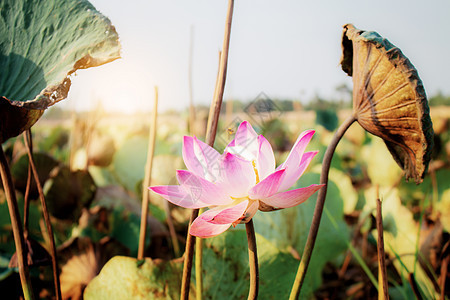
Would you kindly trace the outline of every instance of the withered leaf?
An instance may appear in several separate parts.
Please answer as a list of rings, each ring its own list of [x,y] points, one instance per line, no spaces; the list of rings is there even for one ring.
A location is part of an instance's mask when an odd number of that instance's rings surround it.
[[[31,238],[25,239],[25,243],[27,247],[27,261],[29,266],[51,265],[51,257],[47,250],[38,242]],[[18,264],[17,253],[14,253],[11,259],[9,264],[9,268],[17,268]]]
[[[351,24],[346,24],[343,30],[342,42],[343,54],[341,60],[342,69],[349,75],[353,77],[353,112],[359,124],[367,131],[383,139],[394,159],[405,172],[406,179],[412,178],[418,183],[422,182],[431,158],[431,151],[433,144],[433,132],[427,99],[423,85],[415,68],[399,49],[375,32],[359,30]]]

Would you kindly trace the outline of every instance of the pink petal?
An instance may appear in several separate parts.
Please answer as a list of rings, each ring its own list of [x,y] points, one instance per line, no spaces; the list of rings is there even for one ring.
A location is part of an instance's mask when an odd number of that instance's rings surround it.
[[[287,208],[295,206],[304,202],[317,191],[325,184],[314,184],[307,187],[292,190],[276,194],[266,199],[260,200],[266,204],[278,208]]]
[[[258,171],[259,179],[261,181],[266,178],[270,174],[272,174],[275,170],[275,158],[273,150],[270,144],[264,136],[260,135],[258,139],[259,150],[257,154],[256,166]]]
[[[212,237],[220,234],[227,230],[231,225],[232,224],[213,224],[202,219],[198,217],[194,221],[191,225],[189,229],[189,233],[194,236],[205,238]]]
[[[251,125],[248,121],[243,121],[238,128],[238,129],[235,136],[236,143],[242,145],[246,145],[250,143],[256,139],[258,135],[257,134]]]
[[[219,210],[213,209],[206,212],[202,215],[204,220],[209,222],[213,224],[231,224],[236,221],[242,218],[250,201],[246,200],[238,204],[231,207]]]
[[[241,220],[239,221],[246,223],[255,215],[258,210],[259,206],[259,201],[257,200],[251,200],[248,202],[250,202],[246,209],[244,213],[244,218]],[[236,225],[238,224],[233,224]]]
[[[260,199],[267,198],[271,196],[277,192],[278,188],[284,177],[285,172],[284,168],[283,170],[279,170],[266,177],[265,179],[257,184],[249,190],[248,194],[250,198],[255,200]]]
[[[252,163],[237,156],[230,153],[225,153],[221,160],[220,169],[221,174],[219,179],[217,183],[227,192],[227,194],[234,198],[246,197],[250,188],[256,184],[256,177]]]
[[[174,204],[182,207],[195,209],[208,206],[208,204],[200,201],[198,197],[192,197],[185,189],[178,185],[171,185],[167,186],[159,186],[149,187],[149,189],[158,194],[170,202]]]
[[[230,204],[233,200],[227,195],[221,187],[202,178],[189,171],[183,170],[177,170],[177,177],[178,181],[186,193],[190,195],[191,199],[195,199],[200,202],[208,205],[204,206],[223,205]]]
[[[291,167],[286,168],[286,174],[278,188],[278,192],[284,191],[288,189],[294,185],[298,180],[304,172],[309,165],[312,160],[318,152],[319,151],[311,151],[313,152],[308,152],[304,153],[301,159],[300,164],[299,166],[294,168],[293,166]]]
[[[294,168],[295,169],[300,165],[301,159],[306,148],[311,139],[315,132],[314,130],[308,130],[301,133],[296,142],[292,148],[285,162],[278,167],[277,170],[286,168],[290,169]]]
[[[248,121],[243,121],[238,128],[234,139],[230,142],[225,151],[226,151],[239,156],[247,160],[256,160],[259,146],[258,143],[258,136]]]
[[[190,234],[196,236],[205,238],[215,236],[223,232],[229,228],[233,222],[238,220],[242,217],[245,210],[248,204],[248,199],[234,206],[226,208],[222,208],[218,207],[211,209],[205,212],[195,219],[191,226],[189,230]]]
[[[218,175],[218,167],[217,167],[220,156],[220,154],[213,148],[194,137],[184,136],[183,143],[182,153],[184,162],[187,168],[192,172],[199,176],[207,179],[214,182]]]

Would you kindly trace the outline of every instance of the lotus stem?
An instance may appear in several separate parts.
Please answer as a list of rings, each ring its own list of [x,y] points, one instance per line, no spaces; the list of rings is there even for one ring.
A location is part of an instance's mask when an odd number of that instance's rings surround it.
[[[305,277],[314,247],[317,236],[325,202],[328,182],[329,169],[330,169],[332,157],[339,142],[347,130],[356,120],[356,116],[352,114],[340,126],[335,133],[332,140],[325,153],[322,165],[322,169],[320,179],[320,183],[325,185],[319,190],[311,226],[296,276],[290,295],[290,300],[298,299]]]
[[[156,136],[157,119],[158,97],[158,87],[155,85],[154,90],[155,95],[153,108],[151,118],[151,125],[149,133],[149,142],[147,156],[147,160],[145,170],[145,176],[143,184],[143,189],[141,213],[141,217],[140,232],[138,252],[137,259],[140,260],[144,259],[145,242],[146,238],[147,228],[147,223],[149,204],[149,193],[148,188],[151,184],[151,176]]]
[[[226,79],[229,47],[230,39],[234,0],[229,0],[228,4],[225,29],[223,44],[220,60],[219,68],[214,96],[210,109],[210,114],[208,119],[208,123],[206,137],[206,142],[209,146],[213,147],[217,130],[218,123],[223,97]],[[186,242],[185,259],[183,270],[181,293],[180,299],[184,299],[188,300],[193,256],[195,242],[195,238],[188,233]],[[194,209],[191,216],[189,224],[192,224],[193,220],[198,217],[199,211],[198,209]]]
[[[196,238],[195,251],[195,267],[196,275],[195,273],[196,279],[196,299],[198,300],[202,300],[203,282],[202,269],[203,271],[203,259],[202,261],[203,253],[203,239],[201,238]],[[202,207],[200,210],[199,208],[199,214],[202,214],[204,210]]]
[[[206,135],[206,143],[213,147],[215,139],[218,123],[223,97],[225,86],[227,71],[228,58],[231,29],[233,10],[234,4],[234,0],[229,0],[226,21],[225,31],[224,36],[223,47],[220,56],[220,62],[218,75],[216,85],[215,93],[213,102],[209,111],[213,111],[213,116],[208,121],[208,129]]]
[[[27,263],[27,251],[25,245],[18,206],[15,194],[15,190],[7,160],[2,147],[0,145],[0,172],[4,190],[8,206],[11,222],[15,244],[19,270],[19,274],[23,291],[24,299],[27,300],[34,299],[29,273],[29,269]]]
[[[259,287],[259,270],[257,252],[257,247],[253,221],[251,218],[250,221],[244,225],[246,225],[246,229],[248,244],[249,259],[250,275],[250,287],[248,296],[248,300],[252,300],[257,299],[258,295]]]
[[[383,231],[382,214],[382,210],[381,203],[379,195],[379,189],[377,185],[376,191],[377,189],[376,210],[376,225],[378,236],[377,242],[378,264],[378,284],[381,289],[378,293],[379,295],[378,299],[383,300],[389,300],[388,288],[388,284],[385,259],[384,242]]]
[[[201,300],[203,299],[202,295],[203,287],[203,278],[202,274],[203,266],[203,262],[202,258],[203,252],[203,240],[200,238],[196,238],[195,252],[196,258],[195,262],[196,280],[196,298],[197,300]]]
[[[29,159],[29,165],[31,168],[38,191],[45,223],[49,242],[50,242],[50,252],[52,260],[52,265],[54,281],[56,298],[58,300],[62,299],[60,283],[59,272],[55,242],[51,223],[42,187],[40,183],[39,176],[35,165],[33,156],[32,151],[31,140],[32,142],[31,128],[24,132],[24,140],[28,155]]]
[[[189,234],[189,230],[192,223],[198,216],[199,210],[195,208],[192,212],[189,223],[188,233],[186,243],[186,247],[184,257],[184,261],[182,279],[181,292],[180,299],[187,300],[189,299],[190,280],[192,267],[194,247],[195,247],[195,237]],[[201,292],[200,290],[196,292]]]

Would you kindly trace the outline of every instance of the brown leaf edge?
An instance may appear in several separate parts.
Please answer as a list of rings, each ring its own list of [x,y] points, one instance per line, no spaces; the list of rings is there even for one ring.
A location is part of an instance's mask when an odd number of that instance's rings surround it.
[[[105,59],[92,57],[91,55],[87,54],[83,57],[74,63],[73,69],[69,71],[66,76],[59,84],[46,87],[35,99],[25,101],[11,100],[2,96],[0,98],[0,144],[11,138],[16,136],[32,127],[42,115],[47,108],[66,98],[70,89],[71,85],[70,75],[80,69],[86,69],[92,67],[96,67],[113,61],[120,58],[120,54],[118,52],[117,55]],[[114,26],[111,24],[109,30],[116,33],[116,36],[118,36]]]
[[[366,31],[358,29],[351,24],[343,25],[341,67],[344,72],[351,76],[353,75],[353,41],[361,41],[372,44],[380,51],[387,56],[390,61],[406,75],[416,94],[416,105],[420,118],[417,120],[422,131],[421,140],[422,147],[421,154],[417,155],[414,152],[415,161],[407,154],[410,149],[405,149],[406,146],[387,139],[380,135],[397,164],[405,171],[406,180],[413,177],[417,184],[421,183],[427,171],[431,157],[433,145],[433,138],[434,134],[430,115],[430,111],[425,91],[421,80],[416,69],[402,51],[377,33],[372,31]],[[376,135],[378,133],[370,132]]]

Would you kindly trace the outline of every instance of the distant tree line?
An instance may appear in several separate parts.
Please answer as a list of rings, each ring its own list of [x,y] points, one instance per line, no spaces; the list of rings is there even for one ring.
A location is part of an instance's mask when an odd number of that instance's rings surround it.
[[[293,111],[297,109],[306,110],[332,110],[351,109],[353,104],[352,96],[350,90],[350,96],[344,97],[337,99],[325,99],[318,95],[314,96],[314,98],[304,104],[297,100],[283,99],[264,99],[258,100],[259,111],[263,110],[268,111],[273,111],[277,110],[282,111]],[[447,96],[442,94],[442,92],[438,92],[438,93],[428,98],[429,104],[431,106],[437,106],[441,105],[450,106],[450,95]],[[253,101],[227,100],[228,101],[232,101],[232,112],[239,112],[246,111],[249,105],[252,105]],[[221,110],[222,114],[226,112],[226,103],[223,104]]]
[[[271,99],[268,97],[264,97],[256,99],[242,101],[240,100],[226,100],[221,107],[221,112],[225,113],[227,109],[227,105],[232,108],[233,113],[246,111],[251,108],[256,109],[260,112],[265,111],[281,111],[285,112],[298,110],[327,111],[337,111],[343,109],[352,109],[352,91],[347,85],[343,84],[336,87],[337,98],[330,99],[326,99],[318,95],[316,95],[306,103],[298,100],[286,99]],[[51,119],[66,119],[71,117],[72,112],[69,110],[56,105],[46,110],[44,118]],[[445,95],[440,91],[428,98],[429,104],[431,106],[450,106],[450,95]],[[209,106],[204,105],[196,105],[196,110],[209,110]],[[179,114],[179,111],[176,110],[164,111],[165,114]],[[229,102],[233,102],[230,106]]]
[[[429,104],[432,106],[439,106],[441,105],[450,106],[450,95],[444,96],[440,90],[437,94],[431,97],[429,97]]]

